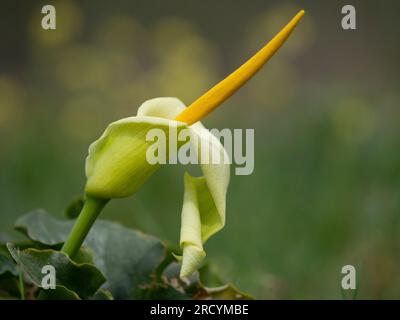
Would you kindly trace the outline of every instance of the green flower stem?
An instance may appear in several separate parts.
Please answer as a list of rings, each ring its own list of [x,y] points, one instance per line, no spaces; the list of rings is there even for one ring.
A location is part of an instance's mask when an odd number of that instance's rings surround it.
[[[87,235],[96,219],[102,210],[109,200],[110,199],[103,199],[86,196],[85,202],[81,212],[70,233],[68,238],[60,251],[66,253],[72,260],[78,252]],[[45,295],[43,290],[40,290],[37,299],[42,300],[46,299],[46,295]]]
[[[25,300],[25,291],[24,286],[23,271],[21,266],[18,268],[20,269],[19,272],[19,282],[20,296],[21,300]]]
[[[76,255],[85,239],[93,224],[100,213],[109,200],[110,199],[103,199],[95,198],[87,196],[85,200],[84,206],[75,223],[67,240],[62,247],[61,251],[65,253],[72,259]]]

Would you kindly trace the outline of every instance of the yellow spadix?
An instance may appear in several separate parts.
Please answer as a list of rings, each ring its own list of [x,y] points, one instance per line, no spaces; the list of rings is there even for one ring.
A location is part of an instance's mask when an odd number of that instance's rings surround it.
[[[259,51],[246,62],[222,81],[217,84],[195,101],[174,119],[178,121],[184,122],[190,125],[202,119],[203,118],[226,100],[245,84],[251,77],[255,75],[283,44],[294,29],[304,14],[304,10],[301,10],[276,36]]]

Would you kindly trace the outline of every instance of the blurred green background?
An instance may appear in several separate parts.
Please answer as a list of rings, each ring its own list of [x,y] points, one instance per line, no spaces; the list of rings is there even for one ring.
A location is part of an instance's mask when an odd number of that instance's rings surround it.
[[[69,201],[81,193],[85,182],[84,162],[89,144],[97,138],[111,121],[136,114],[137,107],[145,100],[159,96],[176,96],[188,104],[239,65],[273,36],[302,7],[307,14],[286,45],[251,82],[203,122],[209,128],[255,128],[255,172],[249,176],[232,176],[228,197],[226,227],[206,244],[208,256],[218,272],[258,298],[341,298],[341,267],[347,263],[357,267],[358,298],[400,298],[399,250],[400,212],[400,170],[399,81],[400,31],[396,16],[400,10],[399,1],[351,1],[357,11],[357,31],[344,31],[341,27],[341,7],[348,2],[243,0],[163,1],[8,1],[2,1],[0,16],[0,232],[9,232],[16,217],[34,208],[42,207],[61,218]],[[145,231],[175,243],[179,242],[180,213],[183,194],[183,167],[170,166],[158,171],[134,197],[112,201],[101,216]],[[41,28],[41,7],[46,4],[54,4],[57,11],[57,31],[46,31]]]

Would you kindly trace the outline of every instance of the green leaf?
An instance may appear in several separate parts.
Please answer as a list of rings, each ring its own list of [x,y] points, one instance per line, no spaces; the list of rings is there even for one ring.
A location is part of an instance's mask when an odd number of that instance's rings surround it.
[[[204,288],[206,292],[206,297],[209,298],[217,300],[251,300],[254,298],[248,294],[244,293],[240,291],[234,286],[233,285],[228,283],[229,284],[223,285],[225,286],[211,288],[205,287]]]
[[[22,232],[30,239],[36,242],[46,245],[50,246],[61,245],[65,240],[73,224],[73,221],[65,221],[59,220],[47,214],[48,213],[41,209],[37,209],[21,217],[16,221],[15,225],[15,229]]]
[[[18,250],[13,244],[8,244],[8,248],[13,258],[22,269],[30,278],[36,286],[41,287],[42,277],[43,279],[42,268],[46,265],[53,265],[56,271],[56,285],[57,289],[53,290],[42,290],[47,298],[55,296],[56,299],[65,298],[89,298],[94,294],[105,281],[105,279],[101,272],[93,265],[85,263],[79,264],[73,261],[65,254],[51,249],[41,250],[34,249]]]
[[[113,296],[112,295],[108,290],[100,289],[95,293],[95,294],[92,299],[95,300],[114,300]]]
[[[142,286],[150,282],[154,279],[154,274],[157,267],[161,262],[165,255],[165,249],[161,241],[151,236],[142,233],[138,231],[128,229],[120,225],[114,223],[103,221],[97,221],[92,231],[87,238],[86,245],[90,247],[94,252],[94,262],[104,273],[108,281],[103,288],[109,290],[116,299],[138,299],[142,298]]]
[[[8,273],[14,276],[16,276],[18,275],[18,271],[16,266],[10,258],[6,253],[0,252],[0,276],[4,274]]]
[[[126,228],[118,224],[106,221],[97,220],[85,241],[84,246],[90,248],[92,252],[94,264],[100,269],[105,276],[107,280],[102,288],[110,291],[115,299],[141,299],[145,293],[144,287],[154,281],[155,277],[155,271],[165,256],[165,248],[161,241],[152,236],[146,235],[138,231]],[[18,230],[22,231],[31,239],[46,245],[51,245],[60,244],[65,241],[73,225],[73,221],[67,220],[68,221],[59,220],[49,215],[42,211],[34,211],[18,219],[16,226]]]
[[[6,255],[9,255],[7,247],[7,242],[11,242],[15,244],[20,248],[38,247],[43,246],[39,243],[36,243],[28,239],[24,236],[18,233],[14,232],[12,234],[8,234],[0,233],[0,252],[6,253]]]
[[[18,270],[16,265],[13,261],[9,253],[4,251],[0,248],[0,299],[14,299],[19,297],[18,278],[17,279],[18,274]]]
[[[183,281],[179,276],[179,265],[175,262],[169,265],[164,271],[163,278],[166,286],[174,288],[178,292],[184,292],[188,298],[195,299],[236,300],[246,300],[253,299],[251,296],[240,291],[230,283],[216,287],[205,287],[200,278],[198,271],[194,273]]]
[[[78,294],[71,290],[70,290],[63,286],[58,286],[53,290],[54,289],[48,290],[41,290],[40,293],[40,299],[43,300],[81,300],[81,299],[78,295]]]

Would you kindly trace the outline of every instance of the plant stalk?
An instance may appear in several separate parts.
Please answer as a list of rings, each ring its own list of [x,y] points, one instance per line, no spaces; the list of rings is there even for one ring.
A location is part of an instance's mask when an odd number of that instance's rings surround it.
[[[20,296],[21,300],[25,300],[25,291],[24,286],[23,271],[21,266],[19,266],[19,282]]]
[[[107,199],[103,199],[86,196],[85,202],[81,212],[78,217],[70,233],[68,238],[62,247],[61,251],[65,253],[72,259],[78,252],[87,235],[96,219],[102,210],[109,200]]]

